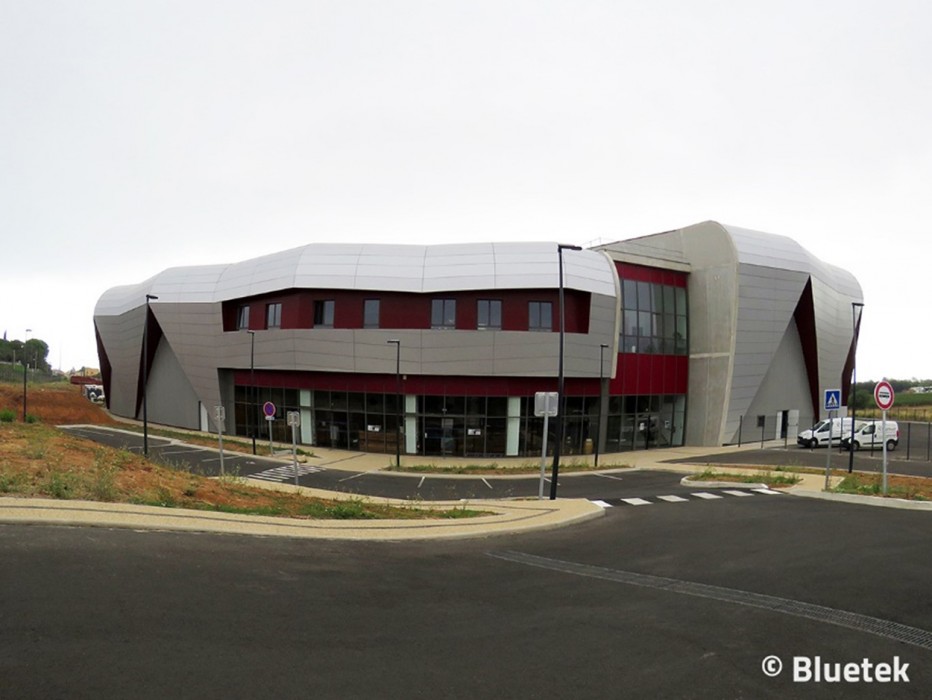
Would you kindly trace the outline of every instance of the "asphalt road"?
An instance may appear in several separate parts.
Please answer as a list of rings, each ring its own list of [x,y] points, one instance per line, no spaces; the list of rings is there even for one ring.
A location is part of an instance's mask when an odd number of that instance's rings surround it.
[[[927,698],[932,692],[932,599],[926,594],[932,575],[929,514],[780,496],[658,503],[643,507],[609,508],[605,517],[574,527],[538,534],[441,543],[359,543],[31,526],[0,526],[0,695],[5,698],[240,698],[439,698],[789,698]],[[793,683],[793,657],[818,658],[829,664],[906,663],[909,683]],[[764,675],[761,664],[772,654],[781,658],[785,670],[775,679]],[[676,476],[667,474],[667,487],[676,488]]]
[[[540,493],[540,475],[508,478],[452,477],[376,472],[356,472],[309,465],[299,465],[298,485],[335,491],[413,500],[452,500],[486,498],[534,497]],[[557,496],[570,498],[609,499],[631,496],[649,496],[664,492],[675,494],[686,492],[668,474],[644,472],[601,474],[594,473],[561,475]],[[175,444],[168,440],[149,437],[149,457],[168,465],[208,475],[219,475],[219,458],[216,450]],[[294,467],[279,460],[228,452],[225,461],[226,469],[241,476],[281,482],[294,483]],[[115,447],[141,451],[143,436],[101,428],[67,428],[71,433]],[[548,468],[544,486],[544,497],[549,497],[550,483]]]

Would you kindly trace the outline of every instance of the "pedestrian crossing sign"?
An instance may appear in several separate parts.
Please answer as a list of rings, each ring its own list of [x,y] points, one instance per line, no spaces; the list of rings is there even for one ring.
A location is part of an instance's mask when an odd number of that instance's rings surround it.
[[[837,388],[832,390],[825,390],[824,395],[825,395],[824,410],[829,411],[839,410],[841,403],[841,392]]]

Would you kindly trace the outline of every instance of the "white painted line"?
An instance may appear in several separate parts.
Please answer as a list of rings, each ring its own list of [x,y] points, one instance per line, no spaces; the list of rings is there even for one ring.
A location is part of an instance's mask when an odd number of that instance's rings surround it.
[[[659,499],[671,503],[686,502],[690,499],[683,498],[679,496],[673,495],[665,495],[663,496],[658,496]]]
[[[692,496],[707,500],[716,499],[721,499],[722,496],[706,492],[695,492],[690,494]]]
[[[625,480],[621,477],[620,477],[596,472],[594,475],[598,477],[609,479],[618,480],[620,480],[618,481]]]
[[[490,490],[494,490],[494,487],[484,478],[481,479]]]
[[[622,501],[631,505],[637,506],[648,505],[652,505],[653,503],[644,499],[640,498],[623,498]]]
[[[366,473],[364,472],[360,472],[339,480],[339,482],[342,482],[357,478],[362,476]]]
[[[593,500],[592,503],[604,509],[605,509],[613,507],[612,505],[604,501],[600,500]]]
[[[754,492],[769,495],[783,495],[783,492],[770,489],[766,488],[760,489],[752,489]]]
[[[732,496],[743,497],[749,497],[754,494],[744,491],[736,490],[724,490],[721,492]]]
[[[426,479],[426,476],[422,476],[422,478],[419,482],[417,488],[420,489]]]

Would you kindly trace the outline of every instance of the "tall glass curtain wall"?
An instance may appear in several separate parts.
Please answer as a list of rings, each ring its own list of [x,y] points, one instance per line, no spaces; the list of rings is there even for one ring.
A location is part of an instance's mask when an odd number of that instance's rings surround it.
[[[259,388],[255,390],[255,411],[250,411],[251,393],[248,387],[236,386],[236,435],[250,437],[255,428],[257,440],[268,440],[270,427],[275,442],[291,442],[291,430],[285,419],[288,411],[313,410],[313,436],[305,435],[298,429],[298,443],[371,452],[395,453],[397,437],[396,394],[325,391],[312,391],[312,406],[301,406],[299,390]],[[534,416],[534,397],[521,397],[520,416],[508,417],[508,398],[499,397],[427,396],[417,396],[417,454],[449,456],[505,456],[509,420],[518,420],[518,451],[520,456],[535,456],[541,453],[543,439],[543,418]],[[682,445],[685,416],[685,395],[609,397],[605,452]],[[567,397],[564,418],[565,443],[562,453],[571,455],[591,452],[598,435],[598,396]],[[275,420],[268,422],[261,409],[268,400],[277,407]],[[555,422],[551,420],[547,436],[548,454],[553,451]],[[402,416],[402,434],[406,416]]]
[[[624,279],[622,283],[623,295],[622,333],[620,345],[622,353],[686,355],[688,351],[687,324],[687,297],[685,288],[662,284]]]

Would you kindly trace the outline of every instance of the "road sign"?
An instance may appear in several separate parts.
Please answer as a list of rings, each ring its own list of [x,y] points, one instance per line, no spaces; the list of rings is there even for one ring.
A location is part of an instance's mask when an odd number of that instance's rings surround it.
[[[263,412],[267,420],[273,420],[275,416],[276,412],[276,408],[273,402],[268,401],[263,404]]]
[[[836,411],[840,409],[841,401],[841,391],[838,389],[832,389],[824,391],[824,410],[829,411]]]
[[[894,391],[891,385],[886,381],[879,381],[874,388],[874,397],[876,405],[882,410],[885,411],[889,409],[893,406],[895,398]]]
[[[535,406],[534,410],[535,416],[540,417],[545,416],[552,417],[558,415],[558,392],[535,392]]]
[[[296,411],[287,411],[287,425],[293,427],[299,427],[301,422],[300,417],[300,412]]]

